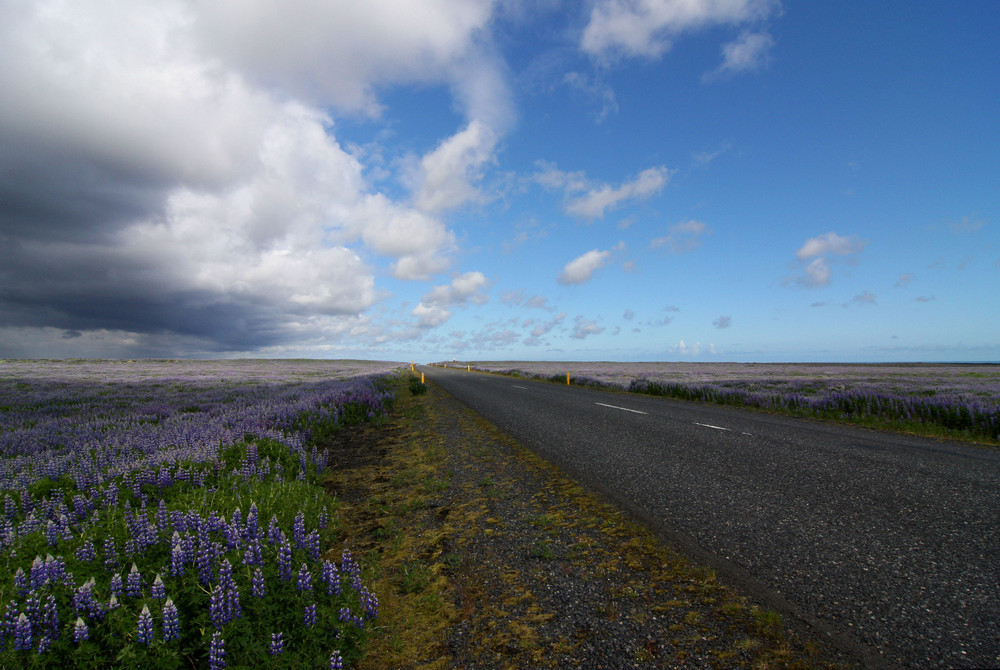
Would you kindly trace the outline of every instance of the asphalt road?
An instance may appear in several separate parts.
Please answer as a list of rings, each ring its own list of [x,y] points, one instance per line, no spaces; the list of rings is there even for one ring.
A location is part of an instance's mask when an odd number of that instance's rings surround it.
[[[802,420],[712,405],[618,393],[425,366],[426,377],[541,455],[640,518],[670,541],[783,614],[789,622],[812,629],[854,655],[867,667],[1000,667],[1000,450]]]

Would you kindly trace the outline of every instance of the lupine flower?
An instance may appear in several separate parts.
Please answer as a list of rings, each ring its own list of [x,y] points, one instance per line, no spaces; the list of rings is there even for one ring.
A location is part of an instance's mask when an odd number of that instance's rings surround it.
[[[312,591],[312,576],[308,566],[306,563],[302,563],[297,576],[297,582],[296,586],[299,591]]]
[[[138,620],[137,640],[142,644],[148,645],[152,643],[154,639],[154,630],[152,617],[147,605],[144,604]]]
[[[282,653],[284,648],[283,633],[280,632],[276,633],[272,633],[270,647],[270,655],[276,655]]]
[[[173,576],[182,576],[185,570],[184,563],[184,551],[179,541],[173,545],[171,552],[171,558],[170,571]]]
[[[39,639],[38,645],[36,651],[37,654],[42,654],[47,652],[51,649],[52,640],[50,636],[44,633]]]
[[[303,620],[305,626],[310,628],[316,624],[317,618],[316,604],[305,605],[304,617]]]
[[[228,621],[225,610],[225,599],[222,587],[217,584],[212,590],[209,601],[209,618],[216,630],[221,629],[222,625]]]
[[[167,598],[163,608],[163,638],[165,642],[174,639],[179,639],[180,635],[179,616],[177,608],[171,599]]]
[[[329,515],[327,506],[324,506],[321,511],[318,518],[318,528],[322,530],[327,528]]]
[[[164,584],[159,573],[155,577],[155,578],[151,588],[151,594],[154,599],[162,599],[166,597]]]
[[[141,595],[142,583],[142,577],[135,563],[133,563],[130,571],[126,578],[125,587],[126,596],[134,597],[138,597]]]
[[[286,582],[292,579],[292,568],[291,564],[292,558],[292,551],[287,539],[280,544],[278,552],[278,557],[279,578]]]
[[[245,547],[243,559],[243,563],[247,565],[261,565],[263,560],[260,542],[259,538],[255,537],[251,537],[248,541]]]
[[[14,583],[19,593],[23,598],[30,590],[28,579],[22,568],[18,566],[14,576]]]
[[[110,582],[110,589],[113,594],[120,597],[124,595],[124,590],[123,581],[120,574],[116,572],[112,576]]]
[[[247,515],[245,526],[245,538],[249,540],[252,539],[257,539],[259,536],[259,513],[255,502],[252,503]]]
[[[305,549],[305,539],[306,535],[305,528],[305,520],[304,513],[300,510],[296,515],[293,521],[293,541],[297,549]]]
[[[89,563],[95,559],[96,555],[95,549],[92,540],[88,538],[80,548],[76,551],[75,555],[78,560]]]
[[[216,630],[213,634],[210,644],[209,655],[209,666],[210,670],[221,670],[226,667],[224,641],[220,631]]]
[[[73,634],[74,642],[78,644],[88,639],[89,637],[89,630],[82,617],[78,617],[74,625],[74,630]]]
[[[14,635],[14,650],[30,650],[32,646],[32,631],[31,624],[26,615],[22,612],[19,616],[15,626]]]
[[[263,574],[260,567],[256,567],[252,577],[251,590],[251,595],[254,597],[264,597],[266,594],[265,584]]]
[[[281,542],[283,534],[279,527],[276,515],[272,515],[268,528],[268,534],[267,536],[269,544],[275,544]]]
[[[343,670],[343,662],[339,651],[335,650],[331,653],[329,664],[329,670]]]

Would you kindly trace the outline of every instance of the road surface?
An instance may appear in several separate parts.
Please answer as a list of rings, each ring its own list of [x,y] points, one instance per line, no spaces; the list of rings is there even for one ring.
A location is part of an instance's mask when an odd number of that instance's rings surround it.
[[[1000,667],[1000,450],[953,442],[905,436],[705,404],[574,387],[471,372],[422,367],[425,376],[527,446],[640,518],[663,536],[796,623],[805,625],[858,655],[864,665],[890,667]]]

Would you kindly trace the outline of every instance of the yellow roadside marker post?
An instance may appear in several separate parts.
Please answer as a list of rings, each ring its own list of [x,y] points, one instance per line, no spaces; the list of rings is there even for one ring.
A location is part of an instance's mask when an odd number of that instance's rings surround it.
[[[571,373],[567,372],[566,377],[566,381],[567,385],[570,385],[570,374]]]
[[[421,373],[421,384],[424,384],[425,382],[425,377],[424,373]]]

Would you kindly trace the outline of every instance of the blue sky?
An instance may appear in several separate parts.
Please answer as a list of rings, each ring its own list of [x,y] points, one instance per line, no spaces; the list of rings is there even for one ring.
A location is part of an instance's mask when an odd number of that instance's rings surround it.
[[[1000,9],[996,2],[779,2],[771,0],[414,1],[302,2],[149,0],[102,2],[0,4],[3,104],[0,110],[0,357],[354,357],[399,360],[492,359],[758,361],[998,361],[1000,357]]]

